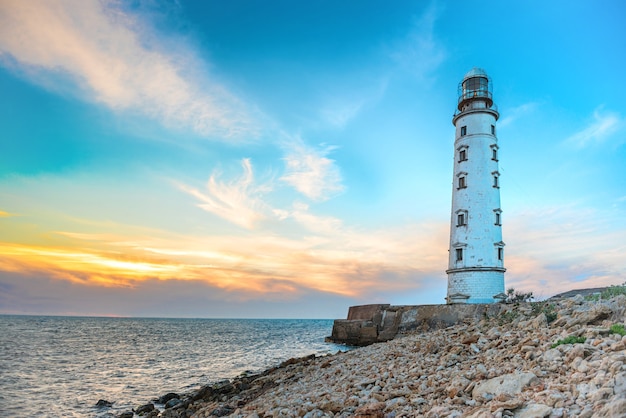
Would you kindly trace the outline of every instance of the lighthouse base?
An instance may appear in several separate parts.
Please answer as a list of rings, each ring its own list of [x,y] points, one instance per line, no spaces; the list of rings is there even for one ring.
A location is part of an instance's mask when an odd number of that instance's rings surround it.
[[[448,279],[447,304],[453,304],[463,303],[474,304],[486,304],[498,302],[504,292],[504,268],[464,268],[447,270]]]

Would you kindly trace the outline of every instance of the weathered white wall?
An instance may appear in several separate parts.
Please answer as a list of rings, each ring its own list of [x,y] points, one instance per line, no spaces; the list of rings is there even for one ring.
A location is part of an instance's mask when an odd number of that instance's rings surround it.
[[[469,103],[453,120],[456,130],[454,149],[454,165],[448,273],[448,296],[460,293],[470,296],[466,303],[491,303],[497,301],[492,297],[504,292],[504,261],[498,259],[498,247],[502,246],[502,226],[496,224],[496,211],[501,211],[499,187],[494,187],[494,173],[499,176],[498,161],[493,159],[493,147],[497,147],[497,136],[491,133],[491,126],[495,127],[498,116],[497,111],[489,108],[484,101],[479,99]],[[463,210],[466,214],[465,226],[457,226],[457,214]],[[467,161],[459,161],[459,149],[466,149]],[[458,189],[460,175],[466,176],[465,188]],[[457,261],[456,248],[463,248],[463,260]],[[463,126],[466,130],[466,135],[461,135]]]

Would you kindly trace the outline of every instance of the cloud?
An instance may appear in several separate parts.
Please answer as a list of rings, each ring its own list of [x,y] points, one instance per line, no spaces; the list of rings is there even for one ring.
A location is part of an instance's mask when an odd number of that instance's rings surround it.
[[[86,100],[103,104],[113,110],[138,112],[171,126],[192,130],[203,136],[217,135],[232,138],[255,134],[255,129],[246,108],[241,102],[207,74],[195,74],[190,70],[207,66],[194,57],[183,43],[168,39],[160,39],[142,19],[123,8],[123,3],[111,0],[57,1],[31,1],[7,0],[0,2],[0,59],[6,66],[14,66],[28,79],[52,89],[69,91],[78,89]]]
[[[8,217],[17,216],[15,215],[5,211],[0,210],[0,218],[7,217]]]
[[[285,142],[285,146],[287,151],[284,160],[286,163],[286,174],[281,177],[282,180],[289,184],[302,194],[311,199],[317,201],[324,201],[344,190],[341,177],[340,172],[334,161],[326,156],[335,148],[331,146],[326,146],[320,149],[315,149],[303,143],[300,138],[295,138],[290,142]]]
[[[623,254],[626,249],[623,238],[626,234],[626,230],[619,221],[622,217],[618,211],[590,209],[573,205],[564,205],[557,207],[542,207],[529,209],[512,215],[505,223],[504,239],[507,244],[507,255],[505,260],[507,287],[511,285],[521,290],[539,292],[545,297],[576,288],[606,286],[623,282],[626,272],[626,268],[623,262]]]
[[[538,102],[529,102],[506,110],[507,116],[499,120],[498,125],[500,128],[505,127],[511,124],[518,119],[534,111],[538,106]]]
[[[598,107],[593,114],[593,121],[581,130],[567,138],[564,142],[566,145],[570,145],[581,148],[596,144],[600,144],[606,141],[609,137],[620,129],[625,122],[617,112],[601,112],[602,107]]]
[[[447,57],[447,52],[445,46],[436,38],[434,29],[435,23],[440,13],[436,3],[434,1],[420,17],[415,19],[411,30],[404,39],[395,46],[390,54],[391,58],[401,67],[415,76],[420,79],[426,79],[430,77],[445,60]]]
[[[219,182],[219,172],[214,172],[210,177],[206,185],[207,191],[203,192],[185,185],[179,185],[180,189],[194,196],[202,202],[199,207],[241,227],[248,229],[253,229],[257,223],[267,217],[263,214],[271,209],[261,200],[262,194],[270,190],[269,186],[255,184],[252,165],[249,159],[243,159],[241,163],[243,171],[241,176],[229,182]]]
[[[379,100],[384,96],[388,86],[388,77],[382,77],[378,80],[373,82],[369,79],[350,89],[344,85],[342,87],[334,89],[332,96],[326,99],[326,103],[321,108],[320,114],[324,121],[334,128],[341,129],[346,126],[360,114],[363,110]]]

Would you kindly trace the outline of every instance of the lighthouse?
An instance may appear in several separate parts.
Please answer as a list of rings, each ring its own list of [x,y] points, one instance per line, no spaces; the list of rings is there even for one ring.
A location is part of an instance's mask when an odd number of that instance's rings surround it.
[[[493,303],[505,298],[504,289],[504,243],[502,239],[502,212],[500,204],[500,192],[499,151],[496,124],[499,114],[493,102],[491,79],[483,69],[473,67],[464,77],[458,87],[458,104],[452,122],[455,127],[453,182],[449,250],[447,303]]]

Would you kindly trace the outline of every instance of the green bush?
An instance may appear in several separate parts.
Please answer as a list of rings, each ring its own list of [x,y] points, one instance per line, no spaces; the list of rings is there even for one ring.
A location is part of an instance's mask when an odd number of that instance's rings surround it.
[[[624,325],[622,324],[615,324],[610,327],[610,329],[611,333],[616,334],[618,334],[622,336],[626,335],[626,330]]]
[[[585,300],[592,301],[605,300],[610,299],[616,296],[621,295],[626,295],[626,284],[621,285],[614,285],[607,288],[602,291],[602,292],[589,295],[585,296]]]
[[[626,288],[625,284],[620,286],[611,286],[603,291],[600,295],[601,299],[609,299],[616,296],[621,295],[626,295]]]
[[[571,344],[584,343],[586,340],[586,338],[581,336],[569,336],[564,339],[560,340],[555,343],[551,345],[551,348],[554,348],[560,345],[565,344]]]
[[[508,297],[505,299],[505,303],[531,302],[534,298],[533,293],[529,292],[526,293],[517,291],[513,288],[509,288],[506,293]]]
[[[557,319],[558,314],[557,313],[555,309],[555,305],[553,304],[545,304],[543,308],[543,312],[546,316],[548,324],[549,323],[550,323]]]
[[[531,302],[532,311],[532,315],[537,316],[544,312],[548,323],[550,323],[557,319],[558,315],[556,311],[555,305],[551,303],[541,302]]]

